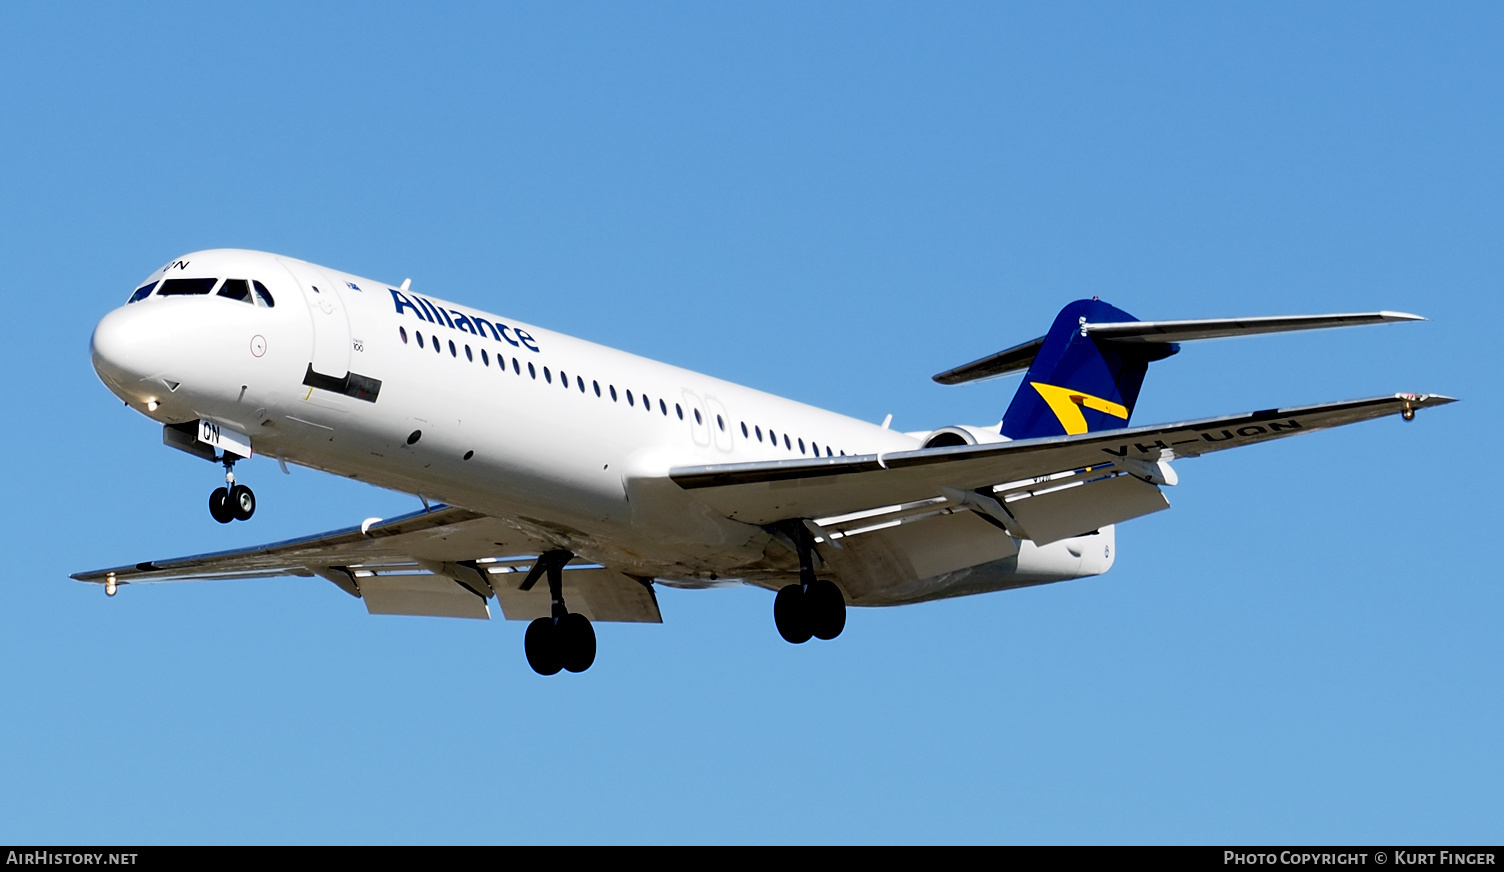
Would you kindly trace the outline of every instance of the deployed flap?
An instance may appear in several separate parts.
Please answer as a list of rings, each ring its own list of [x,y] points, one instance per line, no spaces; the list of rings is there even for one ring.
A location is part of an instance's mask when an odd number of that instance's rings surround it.
[[[1398,394],[1386,397],[1257,412],[1180,423],[988,444],[926,449],[886,454],[674,468],[669,478],[728,517],[751,523],[768,524],[791,518],[823,518],[934,498],[949,488],[968,490],[1104,465],[1116,458],[1130,457],[1156,461],[1169,454],[1188,457],[1395,414],[1412,414],[1416,409],[1454,402],[1451,398],[1434,395]]]
[[[1129,475],[1121,474],[1091,481],[1079,481],[1054,489],[1006,501],[1005,508],[1019,523],[1032,541],[1040,545],[1093,532],[1106,525],[1118,523],[1169,508],[1169,503],[1157,487]]]
[[[563,596],[570,612],[582,614],[593,621],[662,623],[662,619],[652,586],[615,571],[600,567],[566,567],[562,572]],[[521,573],[493,577],[493,588],[506,620],[527,621],[551,615],[550,593],[546,584],[539,584],[527,591],[517,589],[523,577]]]
[[[839,539],[840,549],[822,549],[821,556],[837,574],[853,603],[861,603],[869,587],[882,589],[1012,557],[1018,553],[1015,539],[969,510],[907,519],[902,522],[866,532],[850,533]]]
[[[360,579],[359,588],[369,614],[451,617],[489,619],[490,615],[484,599],[452,579],[439,575],[392,575]]]

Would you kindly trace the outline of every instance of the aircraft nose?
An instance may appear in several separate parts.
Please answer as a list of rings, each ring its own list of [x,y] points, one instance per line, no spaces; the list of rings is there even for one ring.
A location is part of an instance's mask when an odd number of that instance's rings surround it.
[[[172,345],[170,327],[150,314],[132,307],[116,309],[104,317],[96,327],[91,340],[91,356],[94,369],[107,386],[127,400],[132,398],[125,393],[135,393],[131,389],[143,379],[161,374]]]

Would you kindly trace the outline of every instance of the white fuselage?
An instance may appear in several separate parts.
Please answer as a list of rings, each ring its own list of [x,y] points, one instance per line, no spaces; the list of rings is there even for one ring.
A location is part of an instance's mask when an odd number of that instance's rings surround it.
[[[149,296],[110,312],[95,330],[92,346],[95,369],[111,390],[142,414],[167,425],[203,419],[246,435],[257,453],[503,518],[531,539],[640,576],[694,586],[788,570],[785,557],[769,558],[770,533],[712,512],[666,478],[671,467],[911,450],[921,446],[917,437],[394,286],[284,257],[252,251],[216,250],[185,255],[148,277],[142,285],[179,278],[240,279],[262,283],[275,305],[214,295]],[[1064,549],[1036,568],[1040,580],[1095,574],[1107,565],[1084,565]],[[858,597],[880,605],[884,596]]]

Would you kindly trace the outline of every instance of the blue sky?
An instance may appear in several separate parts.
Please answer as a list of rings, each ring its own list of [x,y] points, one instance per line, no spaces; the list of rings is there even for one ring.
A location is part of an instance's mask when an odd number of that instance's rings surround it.
[[[0,261],[5,269],[10,420],[0,433],[8,570],[0,583],[0,839],[13,842],[1498,842],[1504,813],[1498,524],[1499,467],[1475,451],[1499,433],[1504,13],[1496,4],[455,4],[69,5],[0,5]],[[855,611],[839,642],[791,647],[776,636],[765,591],[662,592],[663,626],[599,626],[601,657],[586,675],[542,680],[525,667],[520,624],[373,617],[329,583],[301,580],[131,587],[113,599],[66,576],[83,569],[264,542],[416,509],[417,499],[262,460],[238,470],[261,498],[254,522],[220,527],[204,511],[216,471],[160,444],[159,428],[121,406],[92,375],[86,347],[94,323],[170,256],[218,245],[267,249],[390,281],[865,418],[907,429],[998,420],[1016,381],[942,388],[929,375],[1040,334],[1062,304],[1094,293],[1144,319],[1394,309],[1426,314],[1430,323],[1201,344],[1151,369],[1136,423],[1416,390],[1463,397],[1449,408],[1180,463],[1172,510],[1118,528],[1118,565],[1103,578],[911,607]]]

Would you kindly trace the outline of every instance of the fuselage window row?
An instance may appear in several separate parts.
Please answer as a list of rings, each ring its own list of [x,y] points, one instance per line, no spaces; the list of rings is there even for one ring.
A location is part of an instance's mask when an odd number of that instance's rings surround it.
[[[783,437],[784,448],[792,452],[796,441],[801,454],[812,454],[818,458],[821,453],[820,446],[812,440],[807,447],[804,438],[792,439],[786,432]],[[750,428],[743,420],[740,426],[743,437],[749,440],[754,438],[760,443],[764,442],[763,428],[758,424]],[[645,393],[640,395],[642,408],[651,414],[652,399]],[[767,442],[777,448],[779,440],[777,435],[770,427],[767,431]],[[559,374],[559,384],[568,391],[570,383],[567,373],[561,370]],[[624,389],[628,406],[635,407],[637,398],[630,389]],[[607,392],[614,403],[620,401],[615,385],[607,385]],[[498,369],[504,373],[507,368],[506,358],[499,353],[496,357]],[[425,347],[425,340],[421,332],[415,330],[413,338],[420,349]],[[543,366],[543,375],[546,383],[553,384],[553,375],[550,367]],[[587,390],[583,377],[577,375],[575,381],[579,392],[586,394]],[[660,397],[658,401],[659,410],[664,417],[669,416],[666,400]],[[399,337],[404,345],[410,342],[405,326],[399,326]],[[593,380],[590,384],[597,398],[604,396],[599,382]],[[717,413],[716,422],[718,430],[726,432],[725,418]],[[685,414],[681,403],[676,403],[674,407],[678,419],[685,420]],[[490,366],[490,357],[486,349],[481,349],[482,366]],[[520,375],[521,371],[519,358],[512,358],[513,373]],[[451,339],[448,343],[452,357],[458,358],[458,347]],[[436,336],[431,343],[435,352],[442,353],[441,341]],[[467,344],[465,350],[467,360],[472,363],[475,359],[472,347]],[[697,424],[705,424],[704,419],[699,409],[692,409]],[[537,380],[537,368],[529,361],[528,368],[530,378]],[[837,455],[828,444],[823,452],[828,458]],[[149,294],[154,284],[138,290],[137,295]],[[176,293],[205,293],[205,291],[176,291]],[[255,285],[258,292],[264,290],[257,281]],[[168,280],[173,281],[203,281],[199,280]],[[846,456],[843,449],[838,455]],[[236,300],[243,297],[231,296]],[[221,291],[221,295],[230,296]]]

